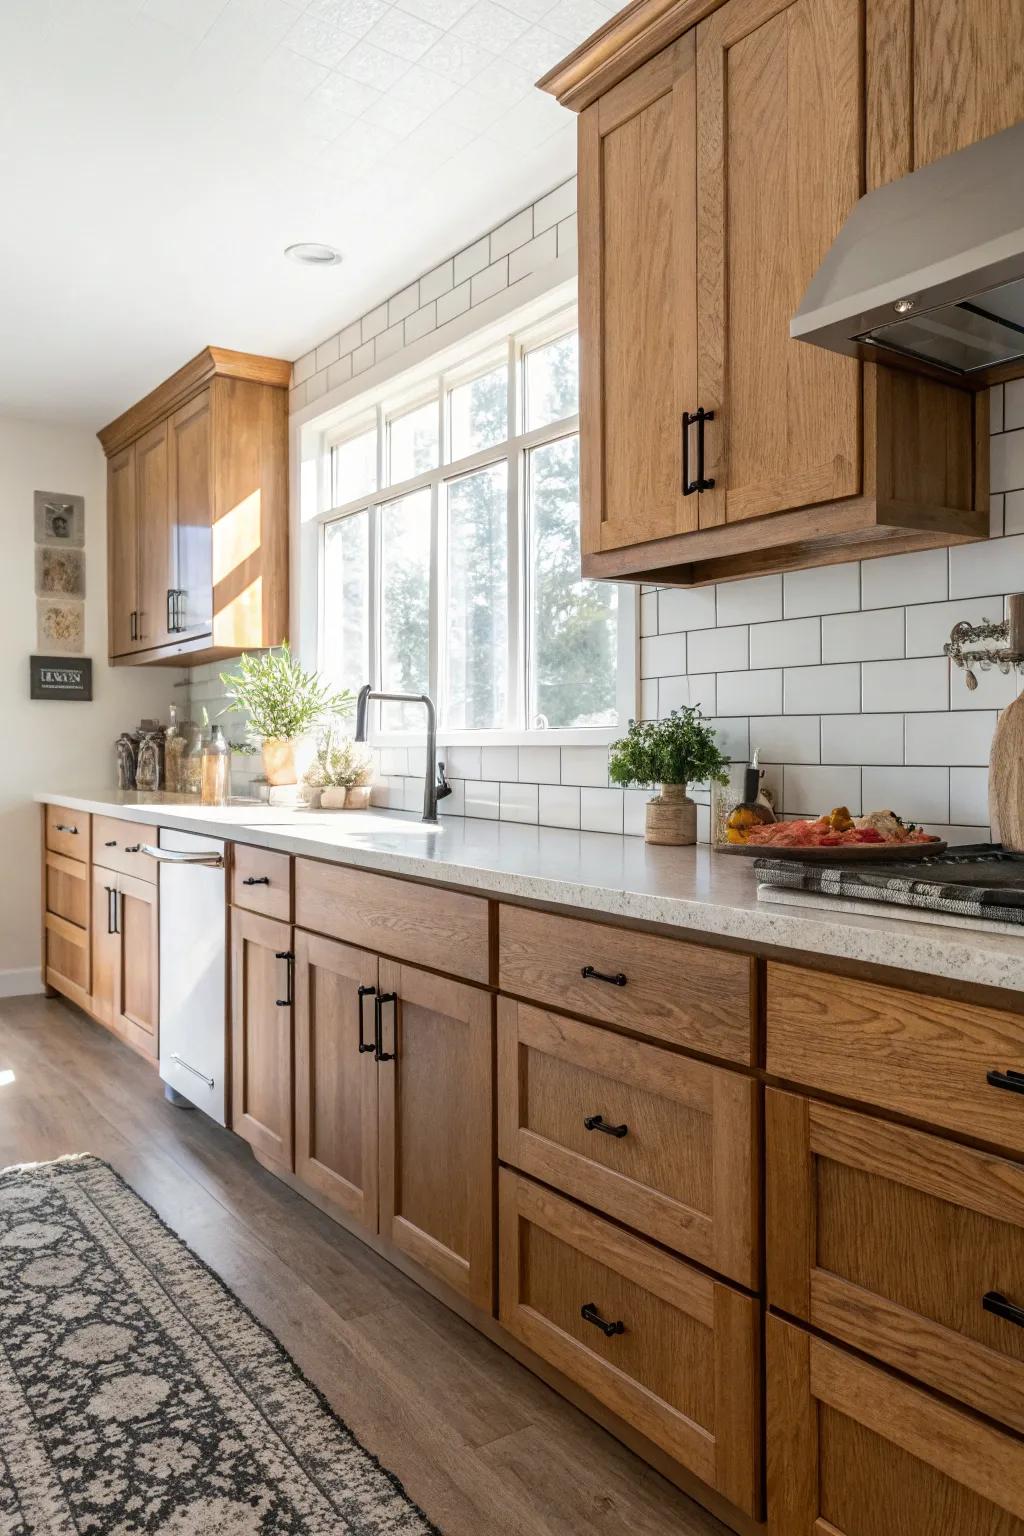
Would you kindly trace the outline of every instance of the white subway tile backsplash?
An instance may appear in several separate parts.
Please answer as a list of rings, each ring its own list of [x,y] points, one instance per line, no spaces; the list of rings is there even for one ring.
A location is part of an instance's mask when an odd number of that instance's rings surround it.
[[[865,610],[906,604],[945,600],[949,596],[948,579],[948,555],[946,549],[936,549],[874,559],[863,562],[861,570],[861,605]]]
[[[484,237],[454,256],[453,281],[456,286],[484,269],[490,263],[490,247],[488,238]]]
[[[538,784],[545,783],[555,785],[560,784],[561,758],[560,748],[552,746],[530,746],[518,748],[518,776],[521,781]]]
[[[438,755],[439,759],[445,762],[447,775],[451,778],[468,779],[482,779],[481,748],[459,744],[439,748]]]
[[[1004,385],[998,384],[990,387],[989,394],[990,424],[990,432],[994,434],[1004,430]],[[1024,425],[1023,420],[1016,425]]]
[[[513,283],[555,260],[557,256],[557,229],[549,229],[511,252],[509,258],[509,282]]]
[[[785,619],[855,610],[860,607],[860,567],[858,562],[784,573],[783,579],[783,606]]]
[[[716,623],[716,599],[714,586],[685,589],[663,589],[657,594],[658,610],[658,630],[663,633],[671,633],[686,630],[713,628]]]
[[[487,819],[498,819],[500,785],[494,781],[467,780],[465,784],[465,816]]]
[[[950,771],[950,807],[948,820],[961,824],[984,825],[989,822],[988,788],[988,768],[972,767],[952,767]]]
[[[491,232],[490,240],[491,244],[490,254],[492,262],[530,241],[533,236],[533,206],[525,209]]]
[[[419,281],[420,304],[426,304],[437,299],[452,289],[454,282],[453,259],[449,259],[423,276]]]
[[[623,790],[616,788],[585,788],[581,788],[581,830],[611,833],[623,833]]]
[[[572,179],[539,200],[534,206],[534,233],[538,234],[576,212],[576,180]]]
[[[863,664],[862,698],[864,711],[893,712],[932,711],[949,708],[948,664],[945,660],[929,658],[872,662]]]
[[[784,679],[784,713],[798,715],[836,713],[854,713],[860,710],[861,671],[859,665],[853,663],[814,667],[786,668]]]
[[[641,594],[640,605],[640,633],[642,637],[656,635],[658,631],[658,592],[649,592]]]
[[[717,677],[715,673],[703,674],[690,674],[684,679],[661,679],[659,696],[660,716],[665,717],[674,709],[680,709],[687,706],[700,708],[706,717],[717,714]],[[685,683],[685,691],[676,696],[676,690],[669,686],[680,682]]]
[[[601,747],[567,747],[562,749],[562,784],[585,786],[607,786],[608,749]]]
[[[863,799],[865,812],[888,809],[894,811],[906,820],[948,822],[950,818],[949,804],[950,800],[949,770],[942,767],[890,767],[872,766],[863,768]]]
[[[905,611],[902,607],[830,616],[822,619],[822,637],[821,660],[826,663],[901,658],[905,653]]]
[[[659,716],[658,698],[659,680],[655,678],[641,680],[640,688],[640,697],[638,709],[638,718],[642,720],[656,720]]]
[[[796,666],[818,664],[822,660],[821,621],[814,616],[752,625],[750,629],[750,664],[751,668]]]
[[[628,789],[623,792],[623,831],[626,835],[643,836],[645,831],[646,817],[646,808],[651,798],[651,790]]]
[[[961,620],[977,624],[985,616],[995,619],[1002,617],[1000,598],[998,605],[991,599],[960,599],[952,602],[915,604],[906,608],[906,653],[908,657],[927,656],[941,656],[944,643],[949,640],[952,627]]]
[[[318,371],[326,368],[333,362],[337,361],[340,354],[339,349],[339,337],[335,335],[316,347],[316,367]]]
[[[1024,590],[1024,535],[957,546],[949,550],[950,598],[982,596]]]
[[[819,716],[776,715],[766,717],[751,716],[749,726],[751,751],[758,750],[762,761],[774,763],[814,764],[820,761],[821,720]]]
[[[993,493],[1024,488],[1024,430],[1006,431],[991,439],[990,489]]]
[[[846,766],[807,766],[786,764],[783,777],[783,807],[786,815],[817,816],[836,807],[845,805],[852,815],[861,814],[861,768]]]
[[[777,714],[782,712],[782,671],[777,668],[764,670],[720,673],[717,682],[717,707],[719,714],[729,716],[759,714]]]
[[[750,665],[747,625],[713,629],[689,631],[686,637],[686,658],[688,669],[696,673],[747,670]],[[663,636],[664,641],[670,641],[675,645],[681,644],[682,636]]]
[[[518,749],[513,746],[483,746],[481,753],[481,773],[485,779],[493,779],[514,781],[518,779]]]
[[[1003,674],[995,668],[985,671],[975,668],[977,685],[974,691],[967,689],[964,672],[949,665],[950,708],[955,713],[966,711],[1003,709],[1015,699],[1019,690],[1019,679],[1013,674]]]
[[[902,764],[904,756],[904,716],[895,714],[854,714],[848,715],[821,715],[821,762],[833,764]]]
[[[392,326],[404,320],[418,308],[420,301],[418,284],[413,284],[392,297],[388,302],[388,324]]]
[[[710,717],[708,722],[715,730],[719,747],[730,761],[749,761],[751,750],[748,718],[741,717],[717,717]]]
[[[419,309],[404,322],[405,343],[408,345],[426,335],[436,328],[437,322],[437,304],[432,302]]]
[[[944,711],[936,713],[907,714],[905,734],[905,759],[907,764],[926,765],[987,765],[996,716],[995,711],[980,711],[965,713]]]
[[[361,323],[361,338],[363,342],[368,341],[387,328],[388,324],[388,307],[386,302],[364,316]]]
[[[1018,490],[1005,493],[1003,498],[1004,504],[1004,534],[1011,535],[1024,533],[1024,490]]]
[[[470,282],[467,280],[452,290],[439,297],[436,302],[436,312],[438,326],[444,324],[456,318],[467,311],[470,306]]]
[[[782,619],[782,575],[769,575],[720,584],[717,588],[717,621],[719,625],[746,624]]]
[[[487,298],[499,292],[509,284],[509,265],[507,257],[503,257],[472,277],[470,288],[472,305],[480,304]]]
[[[532,784],[502,782],[500,786],[500,819],[510,821],[536,823],[538,819],[538,785]]]
[[[641,640],[641,677],[647,677],[680,674],[687,670],[686,636],[682,634],[652,635]]]
[[[551,786],[541,784],[539,788],[539,818],[542,825],[575,829],[580,827],[580,817],[581,791],[578,787],[564,786]]]

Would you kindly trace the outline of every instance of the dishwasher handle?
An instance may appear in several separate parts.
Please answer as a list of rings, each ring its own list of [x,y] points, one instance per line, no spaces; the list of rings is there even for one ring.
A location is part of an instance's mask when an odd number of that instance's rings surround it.
[[[158,862],[182,865],[206,866],[216,868],[224,868],[224,855],[208,851],[199,851],[191,852],[162,849],[155,846],[143,843],[138,846],[138,851],[151,857]]]

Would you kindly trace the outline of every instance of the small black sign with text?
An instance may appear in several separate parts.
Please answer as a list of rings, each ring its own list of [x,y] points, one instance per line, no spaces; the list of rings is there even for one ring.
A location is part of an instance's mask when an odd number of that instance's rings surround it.
[[[34,700],[45,699],[92,701],[92,658],[81,659],[64,657],[30,656],[30,698]]]

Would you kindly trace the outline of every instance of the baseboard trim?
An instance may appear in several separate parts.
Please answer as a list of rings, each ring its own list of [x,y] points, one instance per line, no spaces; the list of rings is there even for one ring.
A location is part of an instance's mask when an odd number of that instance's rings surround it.
[[[0,971],[0,999],[43,994],[45,988],[39,966]]]

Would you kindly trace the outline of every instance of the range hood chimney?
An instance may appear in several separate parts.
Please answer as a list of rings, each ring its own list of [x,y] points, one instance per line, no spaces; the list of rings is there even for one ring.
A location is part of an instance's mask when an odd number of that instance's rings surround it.
[[[876,361],[897,362],[974,388],[986,385],[1009,364],[1019,363],[1024,374],[1024,126],[1024,121],[866,194],[853,209],[810,284],[789,329],[791,336],[836,351]]]

